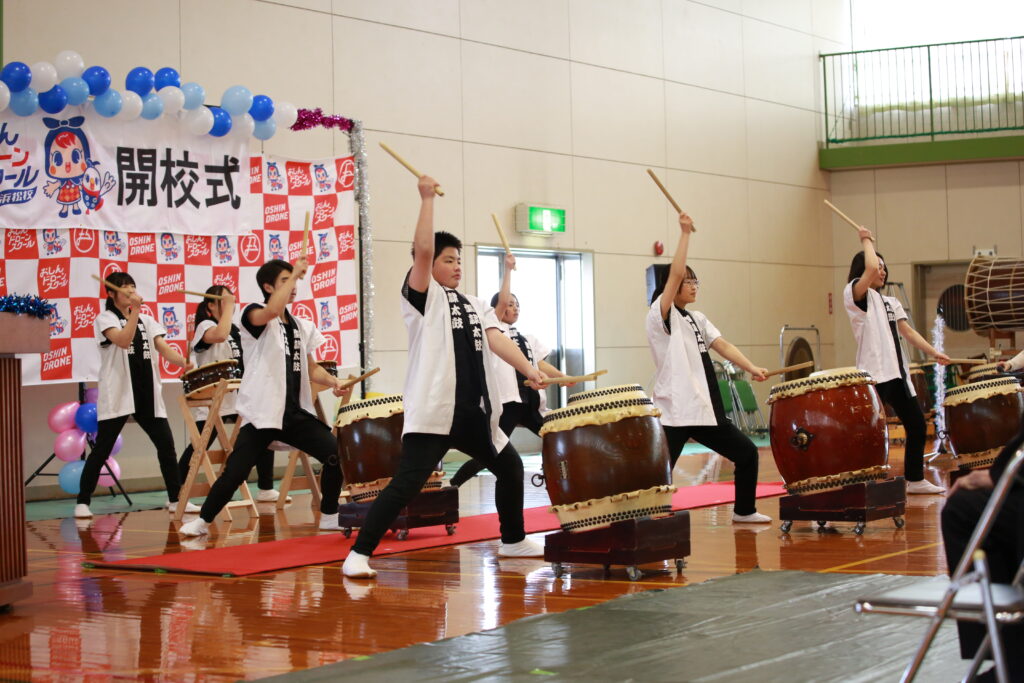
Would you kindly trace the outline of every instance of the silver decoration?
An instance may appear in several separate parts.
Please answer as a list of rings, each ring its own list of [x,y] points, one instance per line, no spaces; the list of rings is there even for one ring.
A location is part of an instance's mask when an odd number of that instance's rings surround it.
[[[934,372],[935,384],[935,413],[934,418],[936,438],[940,439],[944,438],[946,432],[945,428],[943,404],[945,396],[946,366],[936,363]],[[943,315],[937,314],[932,329],[932,345],[939,353],[944,353],[944,329],[945,325]]]
[[[373,232],[369,209],[370,198],[367,167],[367,157],[362,122],[354,119],[349,134],[349,149],[353,156],[355,165],[355,193],[354,197],[358,207],[359,223],[361,285],[360,310],[362,314],[361,327],[361,339],[363,367],[367,369],[374,367],[373,359],[374,343],[374,311],[373,304],[375,289],[373,278]],[[361,384],[364,394],[370,390],[369,383],[376,380],[368,379]]]

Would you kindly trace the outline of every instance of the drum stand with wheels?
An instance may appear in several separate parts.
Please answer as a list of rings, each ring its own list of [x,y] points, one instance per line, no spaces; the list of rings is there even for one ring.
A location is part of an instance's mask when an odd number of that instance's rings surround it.
[[[446,486],[442,488],[421,492],[401,510],[389,528],[396,533],[397,540],[406,540],[410,529],[444,525],[449,536],[455,534],[455,526],[459,520],[459,502],[458,487]],[[339,524],[343,529],[343,533],[346,538],[350,537],[354,528],[362,527],[373,501],[344,503],[339,506]]]
[[[788,495],[780,499],[779,516],[782,521],[781,531],[788,534],[794,521],[812,521],[818,523],[818,531],[822,531],[829,521],[855,522],[854,534],[862,535],[867,522],[891,517],[897,529],[902,528],[905,523],[906,488],[904,478],[900,476],[892,479],[851,484],[835,490],[803,495]]]
[[[239,381],[222,379],[215,384],[205,387],[187,396],[179,396],[186,427],[194,450],[188,474],[180,490],[178,505],[173,517],[174,521],[181,521],[188,500],[192,497],[207,495],[216,476],[222,472],[228,456],[233,449],[241,422],[236,420],[233,430],[229,432],[219,413],[221,404],[227,393],[238,389]],[[217,516],[232,522],[231,509],[246,508],[251,518],[258,518],[258,511],[247,482],[243,481],[239,488],[241,500],[229,502]],[[207,407],[209,412],[201,434],[197,428],[191,408]],[[212,450],[206,448],[215,429],[221,448]],[[206,482],[195,482],[201,468],[205,476]],[[221,465],[215,474],[213,464]]]
[[[632,581],[638,581],[643,575],[637,565],[667,560],[674,560],[677,571],[681,572],[686,563],[684,558],[691,554],[689,511],[677,511],[668,516],[655,518],[629,519],[613,522],[610,526],[576,532],[561,531],[545,536],[544,560],[550,562],[556,579],[564,574],[563,563],[597,564],[604,566],[607,573],[612,565],[625,565],[628,578]]]

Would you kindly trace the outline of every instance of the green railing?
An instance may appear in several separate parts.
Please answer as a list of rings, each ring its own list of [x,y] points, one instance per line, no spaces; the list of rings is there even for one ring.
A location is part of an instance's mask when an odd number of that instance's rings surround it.
[[[1024,130],[1024,37],[1009,38],[827,54],[820,57],[822,63],[826,145],[872,140],[930,137],[945,135]]]

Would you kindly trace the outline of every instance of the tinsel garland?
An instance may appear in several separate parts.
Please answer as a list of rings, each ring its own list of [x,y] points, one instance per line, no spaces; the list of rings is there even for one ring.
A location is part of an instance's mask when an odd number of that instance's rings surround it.
[[[373,233],[369,207],[370,198],[367,167],[368,168],[362,122],[357,120],[352,120],[349,131],[349,145],[355,164],[355,200],[358,205],[361,271],[362,352],[364,368],[375,367],[373,362],[374,340],[374,308],[373,304],[375,289],[373,278]],[[375,380],[367,380],[362,383],[364,393],[370,391],[369,382]]]
[[[7,312],[17,314],[26,314],[37,318],[44,319],[49,317],[54,313],[56,309],[55,305],[50,303],[46,300],[33,295],[27,295],[9,294],[11,295],[0,296],[0,312]]]
[[[943,407],[945,396],[945,388],[947,367],[936,363],[934,372],[935,386],[935,414],[934,418],[936,437],[940,439],[945,437],[944,411]],[[932,329],[932,345],[939,353],[944,353],[944,329],[945,325],[943,315],[937,314]]]
[[[294,131],[300,131],[318,127],[331,128],[337,128],[344,131],[351,131],[360,123],[339,115],[324,115],[321,109],[317,108],[312,110],[308,109],[300,108],[295,123],[289,128]]]

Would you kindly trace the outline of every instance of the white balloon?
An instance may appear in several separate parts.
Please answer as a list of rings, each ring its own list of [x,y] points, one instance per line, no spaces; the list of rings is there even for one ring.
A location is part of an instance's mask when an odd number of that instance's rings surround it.
[[[10,100],[11,95],[8,87],[6,83],[0,82],[0,111],[4,110],[8,107]]]
[[[273,117],[279,128],[289,128],[294,124],[297,119],[297,110],[296,106],[288,102],[279,101],[274,103],[275,111]]]
[[[46,62],[37,62],[31,66],[32,79],[31,80],[31,86],[38,93],[43,93],[48,91],[54,87],[57,83],[57,71],[53,64]]]
[[[184,103],[184,94],[181,89],[175,86],[166,86],[158,91],[158,95],[164,103],[164,114],[169,115],[173,115],[182,110]]]
[[[199,136],[208,134],[212,128],[214,123],[213,112],[207,107],[201,106],[186,113],[184,120],[186,129],[193,134]]]
[[[59,53],[54,61],[54,65],[56,69],[58,80],[62,80],[73,77],[80,77],[85,68],[83,58],[76,52],[67,50]]]
[[[139,118],[142,111],[143,104],[140,96],[136,93],[131,91],[126,90],[121,93],[122,97],[122,107],[116,118],[123,121],[131,121]]]
[[[232,124],[231,135],[245,139],[251,137],[255,126],[255,122],[251,115],[246,113],[239,116],[232,116]]]

